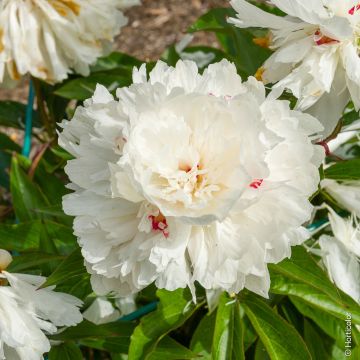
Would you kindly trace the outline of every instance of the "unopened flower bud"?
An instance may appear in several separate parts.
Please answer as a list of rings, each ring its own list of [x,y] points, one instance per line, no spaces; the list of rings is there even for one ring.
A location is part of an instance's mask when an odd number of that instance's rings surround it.
[[[13,260],[11,255],[8,251],[1,249],[0,250],[0,272],[6,269],[12,261]]]

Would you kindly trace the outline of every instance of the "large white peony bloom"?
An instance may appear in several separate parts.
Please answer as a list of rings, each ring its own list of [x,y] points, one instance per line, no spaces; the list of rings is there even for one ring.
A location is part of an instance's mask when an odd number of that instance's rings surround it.
[[[105,0],[101,1],[93,0],[1,0],[0,5],[0,82],[11,80],[19,80],[22,75],[29,73],[35,77],[51,83],[62,81],[74,70],[83,75],[89,75],[89,65],[94,63],[98,57],[102,56],[108,45],[119,32],[121,27],[125,25],[127,20],[119,9],[128,6],[138,4],[140,0]]]
[[[355,108],[360,109],[360,5],[358,0],[274,0],[270,1],[289,16],[281,17],[266,12],[260,9],[244,0],[232,0],[231,4],[237,12],[237,19],[233,18],[228,21],[239,27],[262,27],[271,29],[270,39],[271,47],[277,51],[266,61],[260,72],[265,83],[277,83],[276,88],[291,90],[298,99],[298,109],[303,110],[307,109],[325,125],[324,137],[328,135],[333,131],[351,95]]]
[[[212,65],[201,76],[194,62],[180,60],[174,69],[159,61],[147,80],[145,66],[133,72],[134,85],[117,91],[118,100],[114,100],[104,87],[98,86],[93,98],[77,109],[74,118],[61,124],[60,144],[76,158],[65,166],[74,192],[64,198],[63,206],[66,213],[75,216],[74,228],[96,292],[102,295],[112,291],[124,296],[138,291],[155,281],[157,287],[171,290],[188,286],[193,289],[195,280],[207,289],[221,289],[238,293],[244,286],[266,297],[269,286],[267,263],[275,263],[290,255],[292,245],[300,244],[308,235],[301,225],[310,218],[312,207],[307,198],[317,189],[319,180],[318,167],[324,155],[321,146],[313,145],[309,136],[321,130],[321,125],[309,115],[290,110],[287,102],[266,98],[264,85],[253,78],[242,84],[233,64],[226,61]]]
[[[39,360],[43,358],[42,355],[50,350],[50,343],[44,333],[49,334],[56,332],[58,327],[65,326],[72,326],[82,321],[82,316],[79,310],[82,302],[73,296],[63,293],[53,291],[54,287],[39,289],[46,279],[40,276],[20,274],[11,274],[3,270],[10,263],[11,255],[0,249],[0,359],[15,360]]]

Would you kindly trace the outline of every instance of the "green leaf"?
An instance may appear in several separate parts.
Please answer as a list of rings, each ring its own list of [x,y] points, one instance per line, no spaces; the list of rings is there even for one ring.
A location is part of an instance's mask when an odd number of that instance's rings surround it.
[[[148,360],[175,360],[182,359],[180,360],[199,358],[199,357],[196,353],[192,351],[180,344],[169,336],[165,336],[158,344],[153,352],[149,355]]]
[[[223,293],[220,298],[216,318],[212,348],[212,358],[215,360],[240,360],[245,359],[243,337],[244,337],[240,313],[240,310],[238,301],[229,297],[228,293]]]
[[[82,354],[80,350],[75,344],[71,342],[67,342],[51,348],[51,349],[48,356],[49,360],[82,360],[83,358]]]
[[[270,50],[257,46],[253,41],[255,36],[251,31],[251,29],[240,29],[232,25],[227,22],[228,17],[234,17],[236,13],[232,8],[217,8],[211,10],[196,21],[188,30],[189,32],[206,31],[216,32],[215,33],[228,58],[235,63],[241,75],[245,78],[250,75],[254,75],[258,69],[271,54]]]
[[[262,343],[260,339],[256,342],[254,358],[254,360],[268,360],[270,359],[266,349],[263,343]]]
[[[285,295],[292,295],[305,301],[311,306],[324,311],[340,319],[344,319],[348,311],[351,311],[353,315],[353,321],[358,324],[360,320],[359,306],[355,304],[350,307],[346,302],[342,300],[340,296],[335,300],[316,288],[300,282],[298,282],[288,278],[279,276],[272,276],[271,291],[273,293]]]
[[[35,212],[38,207],[43,207],[48,206],[47,200],[39,188],[25,173],[22,169],[19,164],[18,158],[15,155],[12,159],[10,177],[10,185],[14,209],[17,217],[19,221],[28,221],[33,220],[39,217]]]
[[[32,250],[38,249],[40,242],[41,227],[41,223],[39,220],[13,225],[7,224],[0,225],[0,248],[5,250],[21,252],[25,250],[33,249]]]
[[[71,80],[67,82],[54,92],[57,95],[69,99],[84,100],[90,98],[93,94],[98,83],[104,86],[111,92],[115,90],[120,87],[129,86],[131,83],[131,72],[125,73],[121,72],[117,69],[115,70],[94,73],[87,77],[82,77]]]
[[[0,101],[0,126],[10,127],[14,128],[23,129],[25,128],[25,121],[26,105],[18,102],[12,101]],[[40,127],[38,116],[36,111],[34,111],[33,118],[33,127]]]
[[[117,52],[113,52],[106,57],[102,57],[98,59],[96,64],[90,68],[92,73],[102,71],[112,70],[120,68],[124,68],[131,72],[132,72],[133,68],[141,66],[143,62],[133,57],[123,53]]]
[[[242,305],[253,326],[258,334],[268,353],[271,359],[280,360],[286,360],[290,359],[297,360],[308,360],[312,358],[303,340],[293,326],[288,323],[263,301],[254,295],[250,294],[244,294],[240,299]]]
[[[6,135],[5,134],[0,132],[0,150],[8,150],[12,151],[19,152],[21,151],[21,147],[16,143],[12,140]]]
[[[134,330],[135,326],[133,323],[129,322],[122,321],[114,322],[98,325],[94,324],[89,321],[85,320],[76,326],[67,328],[66,330],[50,337],[54,340],[65,341],[72,340],[76,341],[80,340],[93,338],[122,337],[130,338],[130,336]]]
[[[78,248],[76,237],[74,236],[72,228],[46,219],[43,223],[46,230],[47,234],[51,239],[51,240],[55,245],[57,250],[62,254],[69,254],[74,251],[74,249]]]
[[[327,178],[339,181],[360,180],[360,159],[352,159],[350,160],[342,161],[335,164],[329,167],[324,171],[325,175],[325,178]]]
[[[339,318],[343,319],[348,311],[352,312],[354,322],[359,323],[360,319],[360,306],[355,301],[335,287],[335,286],[329,279],[327,275],[316,263],[308,252],[301,246],[297,246],[292,248],[292,255],[291,259],[287,259],[276,265],[272,264],[268,266],[271,271],[271,292],[278,294],[296,296],[321,309],[326,311]]]
[[[56,265],[59,261],[63,260],[63,256],[49,254],[45,253],[35,252],[37,253],[28,253],[17,256],[14,257],[12,262],[9,266],[8,270],[15,273],[18,272],[26,272],[30,270],[38,270],[40,266],[49,264],[50,263]]]
[[[324,339],[321,333],[319,335],[319,329],[317,329],[311,324],[309,320],[305,319],[304,324],[304,338],[313,360],[323,360],[330,359],[331,355],[329,351],[329,347],[324,343]]]
[[[278,264],[272,264],[268,266],[273,272],[278,273],[296,280],[303,282],[320,290],[329,296],[338,299],[339,295],[337,288],[331,283],[326,274],[316,263],[303,246],[296,246],[292,248],[292,254],[290,259],[286,259]]]
[[[202,319],[199,324],[194,333],[191,341],[190,348],[192,350],[200,356],[202,356],[202,360],[212,360],[211,352],[212,352],[213,335],[214,333],[216,318],[216,311],[214,311],[210,314],[206,314]]]
[[[9,188],[9,175],[11,160],[11,152],[20,152],[21,150],[20,146],[14,142],[6,135],[0,132],[0,186],[1,186],[7,189]]]
[[[314,306],[299,298],[294,296],[290,296],[290,299],[299,311],[305,316],[314,321],[319,328],[321,328],[324,333],[331,337],[336,341],[339,346],[343,346],[345,339],[344,325],[345,317],[341,318],[341,319],[333,316],[326,312]],[[357,344],[360,344],[360,337],[359,332],[354,326],[352,333],[354,340]]]
[[[78,248],[65,258],[62,262],[48,278],[46,282],[42,286],[42,288],[49,286],[56,285],[60,284],[69,280],[70,279],[82,276],[87,273],[84,264],[84,260],[82,256],[80,248]]]
[[[76,341],[85,346],[88,346],[96,349],[108,351],[127,353],[130,341],[130,337],[134,329],[135,325],[130,322],[114,322],[100,325],[96,325],[86,320],[83,321],[83,322],[74,327],[67,328],[67,329],[60,333],[50,336],[51,340],[62,341]]]
[[[228,27],[232,26],[227,23],[227,17],[235,17],[236,13],[233,9],[220,8],[216,8],[212,9],[198,19],[188,30],[191,34],[192,32],[205,31],[224,31]]]
[[[142,318],[140,323],[136,328],[131,338],[131,342],[129,352],[129,358],[133,360],[147,360],[156,347],[160,340],[171,331],[181,326],[202,304],[202,303],[195,305],[192,301],[191,295],[189,289],[179,289],[174,291],[158,290],[156,295],[160,298],[160,303],[157,310]]]
[[[100,339],[95,338],[91,338],[80,340],[79,343],[83,346],[103,351],[108,351],[114,353],[120,353],[127,354],[130,342],[130,334],[126,338],[122,337],[116,337],[98,338]]]

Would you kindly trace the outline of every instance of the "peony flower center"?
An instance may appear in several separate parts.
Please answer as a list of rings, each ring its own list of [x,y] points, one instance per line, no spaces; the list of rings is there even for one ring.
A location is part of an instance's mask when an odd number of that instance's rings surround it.
[[[188,165],[179,164],[180,174],[174,179],[169,179],[169,183],[170,187],[169,190],[170,192],[174,191],[175,192],[180,189],[194,200],[203,196],[210,197],[212,193],[220,190],[220,187],[218,185],[210,184],[207,176],[208,170],[202,168],[201,164],[198,164],[192,167]]]
[[[156,232],[162,232],[165,237],[167,238],[169,235],[169,233],[167,229],[168,227],[167,221],[164,215],[160,212],[159,213],[157,216],[153,215],[149,215],[148,217],[151,222],[152,230]]]
[[[322,34],[323,33],[319,30],[317,30],[314,35],[314,39],[315,43],[319,46],[327,44],[331,44],[338,43],[339,41],[326,36]]]

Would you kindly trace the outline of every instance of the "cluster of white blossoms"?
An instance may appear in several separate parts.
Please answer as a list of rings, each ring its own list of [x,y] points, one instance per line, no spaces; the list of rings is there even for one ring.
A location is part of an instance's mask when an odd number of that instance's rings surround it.
[[[270,47],[276,51],[264,64],[258,73],[265,83],[278,83],[273,87],[281,90],[288,89],[298,98],[297,109],[306,110],[317,117],[325,127],[324,136],[328,136],[334,129],[339,120],[346,105],[351,98],[356,108],[360,109],[360,4],[358,0],[270,0],[273,4],[287,14],[284,18],[264,11],[244,0],[232,0],[231,4],[237,12],[237,19],[233,18],[228,21],[239,27],[260,27],[272,29],[269,35]]]
[[[137,292],[155,281],[157,287],[171,290],[188,287],[193,290],[196,281],[206,289],[219,289],[237,293],[244,287],[267,297],[270,282],[267,263],[276,263],[291,255],[291,245],[301,244],[308,236],[303,224],[310,219],[313,208],[308,199],[317,189],[319,182],[318,168],[324,157],[323,147],[313,144],[314,135],[322,130],[321,124],[310,115],[290,109],[288,102],[266,97],[264,84],[251,77],[243,84],[234,65],[225,60],[209,66],[201,75],[192,61],[179,61],[174,69],[159,61],[147,79],[145,66],[134,70],[133,83],[130,87],[117,89],[117,100],[102,86],[98,86],[94,96],[77,109],[73,119],[62,123],[63,130],[59,135],[59,144],[76,158],[68,162],[65,170],[71,181],[69,187],[74,192],[64,197],[63,206],[66,213],[75,216],[74,227],[94,289],[99,294],[115,292],[122,296]]]
[[[108,48],[114,37],[119,33],[122,26],[126,25],[127,19],[119,9],[138,4],[140,0],[0,0],[0,82],[9,82],[20,79],[22,75],[29,73],[33,76],[50,83],[55,83],[64,80],[73,70],[83,75],[89,75],[89,65],[93,64],[97,58],[103,55]]]
[[[55,287],[40,288],[46,279],[40,276],[21,274],[15,274],[4,271],[12,261],[11,255],[6,250],[0,250],[0,359],[15,360],[39,360],[43,358],[42,355],[50,350],[50,343],[45,334],[51,334],[56,332],[58,327],[68,326],[72,326],[82,321],[82,317],[79,308],[82,304],[80,300],[68,294],[53,291]]]

